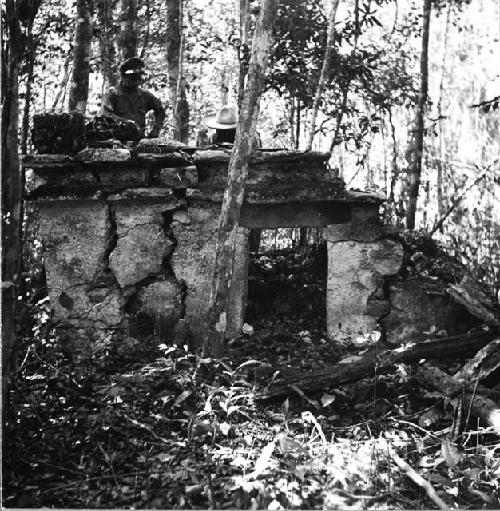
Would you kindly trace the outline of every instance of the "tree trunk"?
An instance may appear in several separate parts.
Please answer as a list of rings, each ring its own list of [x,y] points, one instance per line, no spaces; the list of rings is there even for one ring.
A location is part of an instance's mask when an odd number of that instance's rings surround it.
[[[295,112],[296,116],[295,127],[295,150],[298,150],[300,145],[301,123],[301,104],[300,99],[301,98],[297,97],[296,107]]]
[[[330,67],[330,62],[334,46],[335,24],[336,14],[339,2],[339,0],[332,0],[331,11],[330,11],[326,44],[321,73],[315,95],[312,114],[310,130],[306,146],[306,151],[311,151],[316,127],[316,120],[320,105],[326,79],[329,73]]]
[[[391,130],[392,149],[391,168],[390,187],[388,199],[391,203],[395,203],[395,188],[399,175],[398,158],[398,146],[396,136],[396,129],[393,121],[392,112],[392,107],[389,107],[388,112],[389,122]]]
[[[23,176],[20,165],[18,149],[18,116],[19,112],[18,83],[20,59],[25,47],[26,38],[22,32],[18,15],[19,5],[15,0],[5,0],[4,23],[2,36],[1,75],[1,99],[2,105],[1,156],[2,240],[2,288],[2,392],[4,411],[8,407],[7,391],[16,368],[16,334],[15,321],[16,317],[21,273],[20,269],[22,246],[22,224]],[[30,10],[21,21],[31,27],[41,2],[34,1],[30,5]]]
[[[239,71],[238,94],[238,107],[241,109],[245,87],[245,79],[248,73],[249,51],[249,24],[249,0],[239,0],[239,13],[240,21],[239,25],[240,29],[240,44],[238,49]]]
[[[30,111],[32,96],[32,88],[34,77],[34,66],[36,50],[33,33],[33,20],[30,20],[27,31],[27,50],[26,54],[27,64],[26,85],[25,96],[25,104],[23,113],[22,128],[21,151],[23,155],[27,155],[27,144],[29,136]]]
[[[174,132],[174,138],[186,144],[188,143],[189,137],[189,118],[190,110],[186,95],[185,78],[180,77],[178,101],[177,99],[176,106]]]
[[[187,144],[189,136],[189,106],[186,95],[186,86],[185,79],[183,75],[184,61],[184,40],[182,28],[183,16],[183,4],[182,0],[179,0],[178,30],[180,37],[180,48],[177,67],[177,78],[174,107],[174,139],[175,139]]]
[[[71,57],[69,54],[65,61],[64,68],[64,74],[60,85],[57,93],[54,99],[51,109],[55,111],[60,103],[60,110],[63,110],[65,92],[68,84],[70,73],[70,69]]]
[[[145,12],[146,20],[146,32],[144,38],[144,43],[140,53],[140,58],[144,58],[145,55],[149,45],[150,34],[151,16],[151,10],[150,1],[146,0],[146,14]]]
[[[421,177],[424,136],[424,120],[428,91],[428,58],[429,36],[430,21],[432,5],[431,0],[424,0],[423,10],[422,41],[422,50],[420,62],[420,67],[421,81],[416,114],[415,126],[413,134],[414,143],[411,152],[411,162],[409,170],[409,192],[408,205],[406,213],[406,227],[413,230],[415,226],[415,217]]]
[[[68,107],[70,111],[76,110],[85,114],[88,97],[89,85],[91,38],[92,31],[91,24],[92,0],[77,0],[77,10],[75,20],[75,29],[73,47],[74,52],[72,82],[70,91]]]
[[[437,162],[437,200],[438,218],[440,218],[444,215],[445,207],[443,192],[443,178],[445,163],[445,152],[444,135],[443,122],[439,120],[439,148]],[[445,29],[443,47],[443,53],[441,63],[441,74],[439,88],[439,97],[437,103],[437,109],[438,119],[442,119],[443,115],[442,100],[443,102],[443,88],[445,71],[449,33],[450,19],[451,5],[448,4],[447,8]]]
[[[253,38],[248,78],[237,128],[235,141],[229,163],[227,187],[222,206],[217,244],[216,258],[208,318],[209,329],[205,346],[207,350],[217,356],[222,355],[226,330],[229,295],[234,264],[236,235],[245,188],[245,182],[248,171],[248,159],[251,149],[251,134],[255,126],[258,115],[260,100],[264,85],[265,72],[267,67],[269,50],[277,7],[277,0],[262,0],[259,17]]]
[[[167,20],[167,39],[166,43],[168,82],[169,94],[169,105],[175,117],[178,87],[180,72],[181,36],[181,0],[167,0],[166,4]]]
[[[108,0],[97,0],[96,8],[97,10],[97,20],[99,31],[99,48],[101,65],[101,69],[104,79],[104,90],[115,86],[117,82],[116,65],[116,54],[115,47],[113,43],[112,32],[114,22],[112,6]]]
[[[137,52],[137,0],[121,0],[120,27],[119,45],[122,59],[123,60],[136,56]]]

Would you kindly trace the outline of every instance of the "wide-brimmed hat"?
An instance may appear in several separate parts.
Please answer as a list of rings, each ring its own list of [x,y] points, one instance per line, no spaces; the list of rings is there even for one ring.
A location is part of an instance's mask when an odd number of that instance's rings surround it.
[[[120,67],[120,71],[122,75],[142,74],[146,71],[144,70],[145,66],[144,62],[141,58],[137,57],[132,57],[123,62]]]
[[[229,105],[224,105],[217,111],[216,115],[213,115],[206,118],[206,125],[211,128],[216,129],[233,129],[237,127],[238,120],[238,116],[236,107]]]

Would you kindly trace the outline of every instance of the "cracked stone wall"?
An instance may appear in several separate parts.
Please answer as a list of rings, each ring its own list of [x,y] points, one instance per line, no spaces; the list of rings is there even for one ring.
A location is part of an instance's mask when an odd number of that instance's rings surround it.
[[[185,318],[195,338],[200,339],[205,331],[205,320],[211,291],[220,206],[212,203],[193,204],[189,207],[173,197],[154,203],[121,199],[117,200],[52,202],[40,204],[40,233],[45,241],[45,261],[49,291],[55,319],[63,324],[92,329],[122,327],[137,335],[157,334],[167,340],[172,340],[177,322]],[[238,233],[234,287],[230,297],[230,319],[228,331],[231,336],[239,333],[244,320],[247,294],[248,248],[248,229],[240,227]]]
[[[220,205],[201,201],[197,203],[191,203],[186,211],[179,211],[173,214],[172,228],[177,245],[171,259],[172,270],[178,278],[186,284],[185,318],[195,336],[200,337],[206,330],[205,318],[208,311],[208,307],[211,290],[216,251],[216,247],[220,209]],[[237,250],[235,255],[234,280],[236,284],[231,290],[229,301],[229,316],[231,320],[228,324],[228,333],[230,337],[238,334],[243,324],[247,297],[248,253],[248,239],[249,229],[240,226],[237,235]]]
[[[106,263],[109,235],[109,226],[108,205],[103,202],[83,202],[79,204],[63,203],[39,205],[40,215],[40,234],[45,244],[45,265],[49,287],[49,294],[56,319],[69,325],[108,327],[117,326],[122,320],[123,296],[116,285],[104,283],[103,267]]]
[[[377,207],[363,209],[353,208],[352,221],[348,223],[329,226],[326,234],[328,250],[327,299],[327,331],[330,338],[346,335],[364,334],[377,329],[383,317],[389,313],[391,306],[385,283],[385,277],[397,274],[403,261],[403,248],[401,243],[384,237],[383,230],[379,223]]]
[[[120,203],[112,206],[114,223],[116,230],[116,245],[109,255],[109,269],[114,276],[123,294],[126,303],[124,309],[137,333],[147,334],[156,333],[167,340],[176,323],[184,315],[183,298],[183,288],[169,266],[169,259],[175,247],[175,241],[170,230],[170,221],[172,213],[180,207],[176,200],[160,204]]]

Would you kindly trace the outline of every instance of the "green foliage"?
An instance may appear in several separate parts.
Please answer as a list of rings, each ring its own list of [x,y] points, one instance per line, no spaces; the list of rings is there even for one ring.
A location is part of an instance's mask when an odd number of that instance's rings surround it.
[[[286,0],[279,5],[275,35],[276,43],[271,55],[270,70],[267,87],[301,100],[306,106],[311,106],[322,63],[326,38],[326,20],[319,0],[311,2],[303,2],[299,0]]]

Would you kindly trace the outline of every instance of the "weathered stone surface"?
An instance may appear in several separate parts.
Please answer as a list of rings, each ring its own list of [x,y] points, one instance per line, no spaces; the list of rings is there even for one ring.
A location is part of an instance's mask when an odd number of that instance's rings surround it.
[[[34,114],[33,121],[32,139],[34,147],[41,153],[75,153],[84,147],[85,139],[85,118],[83,114],[79,112],[72,112],[68,113],[48,113]]]
[[[188,166],[184,167],[164,168],[160,170],[160,181],[162,185],[175,188],[182,187],[192,187],[198,185],[198,178],[196,168],[195,166]]]
[[[123,188],[142,187],[147,185],[149,181],[149,169],[145,168],[127,167],[114,169],[109,167],[109,165],[103,165],[100,168],[98,164],[92,169],[94,174],[97,176],[101,185],[106,187]]]
[[[184,153],[179,151],[180,152],[173,152],[165,154],[159,154],[145,153],[141,152],[137,154],[137,160],[141,163],[149,165],[157,165],[162,167],[166,167],[187,166],[192,164],[188,155]]]
[[[182,291],[181,287],[178,283],[169,281],[158,281],[151,284],[139,291],[138,296],[140,304],[139,310],[150,317],[155,326],[156,333],[163,339],[172,339],[174,334],[174,327],[182,315],[183,310],[182,297]]]
[[[295,191],[299,193],[305,183],[314,184],[318,190],[322,189],[321,181],[331,184],[326,165],[327,153],[290,151],[269,152],[256,150],[251,153],[249,158],[248,175],[246,181],[248,187],[261,186],[265,192],[286,184],[296,184]],[[215,185],[221,184],[225,186],[227,179],[228,165],[230,158],[230,151],[216,150],[196,152],[194,159],[200,183]]]
[[[397,274],[401,267],[404,253],[402,244],[394,240],[385,239],[378,242],[370,252],[370,262],[373,267],[380,275],[389,276]]]
[[[173,244],[166,236],[163,227],[163,218],[161,214],[164,209],[159,205],[131,205],[121,204],[116,206],[115,214],[116,230],[118,238],[116,246],[109,256],[109,266],[122,289],[133,286],[148,277],[161,275],[163,271],[163,260],[171,251]]]
[[[104,161],[109,162],[126,161],[131,159],[131,154],[129,149],[96,148],[88,148],[81,151],[77,154],[77,158],[83,161]]]
[[[185,218],[180,222],[174,219],[172,225],[174,236],[177,241],[177,246],[171,258],[171,267],[178,281],[182,280],[186,283],[187,289],[185,317],[189,323],[194,336],[201,337],[206,329],[205,321],[209,303],[214,267],[220,207],[208,204],[204,206],[194,205],[188,208],[189,224]]]
[[[327,330],[330,337],[340,334],[355,334],[366,333],[374,329],[380,316],[387,313],[386,307],[378,307],[374,306],[374,300],[383,300],[384,296],[383,287],[384,282],[383,276],[395,274],[399,269],[402,261],[403,253],[401,245],[391,240],[380,240],[372,243],[352,241],[328,242],[327,308]]]
[[[152,153],[161,154],[170,153],[181,150],[185,149],[189,149],[189,147],[182,143],[176,140],[157,137],[158,138],[144,138],[139,141],[135,150],[139,153]]]
[[[182,211],[177,211],[173,213],[173,221],[177,222],[181,224],[190,224],[191,222],[191,218],[188,212],[184,211],[180,210]]]
[[[342,203],[337,204],[327,201],[319,202],[292,202],[288,201],[287,203],[257,204],[244,204],[241,210],[240,224],[250,228],[267,228],[269,229],[281,227],[321,227],[328,226],[334,223],[348,221],[350,217],[350,209],[348,204]]]
[[[85,203],[56,203],[40,205],[40,235],[44,242],[45,251],[44,256],[48,288],[55,319],[59,321],[71,320],[74,324],[80,321],[98,321],[105,325],[114,325],[120,322],[121,318],[120,308],[122,304],[120,294],[111,290],[99,301],[94,297],[92,302],[87,292],[92,286],[92,281],[100,270],[105,260],[109,232],[108,207],[102,202],[93,202],[92,209]]]
[[[118,289],[114,288],[106,289],[102,288],[102,292],[98,294],[94,293],[89,293],[89,289],[87,285],[77,285],[66,289],[57,296],[51,293],[51,305],[53,305],[54,315],[64,323],[76,326],[84,326],[92,328],[98,327],[99,328],[116,326],[122,322],[123,316],[122,309],[124,302],[122,295]]]
[[[58,175],[53,172],[47,172],[39,171],[38,175],[46,180],[46,185],[50,187],[61,189],[61,187],[70,187],[74,185],[81,187],[98,185],[99,183],[95,176],[89,170],[74,170],[70,172],[64,172]]]
[[[389,286],[389,293],[391,305],[391,313],[382,320],[383,325],[387,332],[387,342],[396,343],[423,340],[429,336],[423,332],[446,330],[448,335],[455,335],[465,332],[476,323],[470,314],[462,307],[457,305],[446,293],[445,286],[442,282],[426,277],[417,277],[404,281],[396,281]]]
[[[332,225],[327,228],[325,237],[329,242],[350,241],[371,242],[381,238],[382,232],[382,227],[379,219],[378,204],[368,204],[362,207],[353,205],[350,209],[351,219],[350,221],[342,224]]]
[[[155,199],[163,199],[161,203],[165,205],[165,211],[167,208],[174,209],[180,206],[180,201],[174,198],[173,191],[168,188],[139,187],[141,188],[133,188],[127,189],[115,194],[109,195],[107,199],[109,201],[125,201],[129,202],[134,199],[147,201],[151,199],[151,202],[156,202]]]

